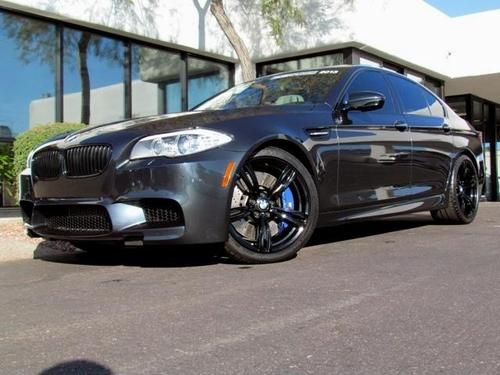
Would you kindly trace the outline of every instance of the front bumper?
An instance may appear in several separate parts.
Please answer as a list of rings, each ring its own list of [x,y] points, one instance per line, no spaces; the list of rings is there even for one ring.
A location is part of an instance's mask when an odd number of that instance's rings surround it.
[[[26,226],[31,233],[45,238],[75,241],[123,241],[127,243],[162,244],[188,244],[217,243],[227,241],[228,209],[231,197],[231,184],[222,188],[221,183],[228,163],[232,161],[238,165],[243,157],[243,153],[217,149],[188,157],[175,159],[160,158],[126,161],[119,164],[112,163],[102,175],[85,178],[72,178],[64,176],[51,180],[39,180],[27,171],[21,175],[20,188],[20,201]]]

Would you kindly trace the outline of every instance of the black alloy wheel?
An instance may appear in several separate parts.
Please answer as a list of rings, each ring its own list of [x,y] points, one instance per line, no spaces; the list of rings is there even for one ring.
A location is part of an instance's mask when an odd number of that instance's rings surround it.
[[[270,147],[260,151],[244,163],[235,177],[229,220],[229,238],[225,247],[229,255],[239,261],[247,263],[265,263],[281,261],[294,257],[298,250],[306,244],[315,228],[318,214],[318,199],[316,187],[310,174],[302,163],[292,155],[281,149]]]
[[[480,188],[478,174],[476,168],[471,159],[462,154],[456,161],[453,167],[451,185],[449,188],[448,205],[447,207],[439,210],[431,211],[433,218],[437,221],[461,224],[467,224],[473,221],[478,211],[480,195]]]

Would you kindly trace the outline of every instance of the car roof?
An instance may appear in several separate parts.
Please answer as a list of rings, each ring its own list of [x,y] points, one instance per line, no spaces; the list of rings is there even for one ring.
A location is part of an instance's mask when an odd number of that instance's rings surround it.
[[[300,73],[306,74],[309,72],[317,72],[329,70],[339,69],[343,69],[343,70],[356,68],[358,66],[352,65],[343,64],[343,65],[324,66],[322,67],[310,68],[297,70],[293,70],[275,73],[263,76],[258,78],[257,80],[264,78],[284,76],[287,76],[291,74],[300,75],[302,74]]]

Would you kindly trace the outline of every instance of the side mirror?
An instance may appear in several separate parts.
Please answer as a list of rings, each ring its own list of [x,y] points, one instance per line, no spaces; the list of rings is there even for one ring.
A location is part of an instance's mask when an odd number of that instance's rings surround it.
[[[371,111],[379,109],[383,107],[385,102],[385,96],[381,93],[369,91],[365,91],[361,92],[357,92],[345,95],[341,105],[341,111],[345,113],[349,111]]]

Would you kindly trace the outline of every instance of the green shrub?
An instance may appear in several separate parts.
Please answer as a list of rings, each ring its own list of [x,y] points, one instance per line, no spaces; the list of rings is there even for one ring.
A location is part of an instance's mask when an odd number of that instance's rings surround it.
[[[5,182],[9,184],[13,183],[15,179],[15,176],[13,168],[13,154],[12,145],[0,145],[0,182]]]
[[[35,127],[17,136],[13,146],[14,158],[13,172],[14,176],[18,176],[25,167],[27,158],[30,152],[38,146],[50,139],[58,135],[75,131],[82,129],[85,125],[81,124],[61,123],[55,123]]]

